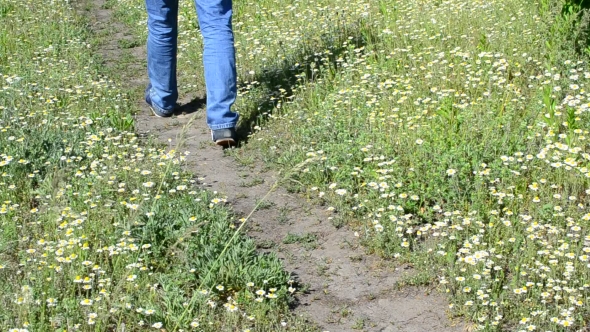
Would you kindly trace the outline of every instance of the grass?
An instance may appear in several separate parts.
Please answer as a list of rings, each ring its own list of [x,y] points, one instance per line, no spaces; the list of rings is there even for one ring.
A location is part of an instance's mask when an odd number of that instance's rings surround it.
[[[269,209],[273,208],[276,204],[268,201],[263,198],[257,198],[255,201],[255,205],[259,207],[257,208],[261,210]]]
[[[288,222],[289,220],[289,214],[291,210],[289,207],[285,206],[278,208],[279,214],[276,219],[279,224],[284,224]]]
[[[245,188],[254,187],[264,183],[264,180],[260,178],[255,178],[248,181],[242,181],[240,184],[241,187],[247,187]]]
[[[193,176],[182,171],[183,152],[139,140],[133,131],[133,102],[121,84],[112,80],[96,55],[97,37],[89,33],[85,20],[66,2],[56,2],[49,6],[38,0],[16,1],[0,0],[0,306],[0,329],[6,331],[54,331],[158,330],[177,331],[193,329],[203,331],[276,331],[286,325],[295,331],[312,331],[313,327],[290,314],[288,307],[295,286],[274,254],[259,254],[253,241],[240,235],[234,238],[236,219],[223,205],[223,199],[196,187]]]
[[[283,244],[291,244],[298,243],[308,250],[314,249],[318,247],[317,240],[317,235],[309,233],[299,234],[288,233],[283,240]]]

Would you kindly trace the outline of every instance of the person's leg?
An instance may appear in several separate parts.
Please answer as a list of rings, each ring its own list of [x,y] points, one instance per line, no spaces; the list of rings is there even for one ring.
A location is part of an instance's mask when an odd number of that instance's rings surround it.
[[[203,60],[207,93],[207,123],[211,130],[234,128],[238,120],[238,114],[230,110],[236,98],[237,92],[235,57],[234,40],[232,28],[232,0],[195,0],[200,27],[204,41],[204,47]]]
[[[178,7],[178,0],[146,0],[146,7],[148,15],[148,30],[147,51],[148,73],[150,84],[146,92],[146,102],[149,96],[151,100],[152,107],[157,108],[165,113],[172,113],[175,107],[178,96],[176,72],[177,40],[177,35],[178,25],[177,21]]]

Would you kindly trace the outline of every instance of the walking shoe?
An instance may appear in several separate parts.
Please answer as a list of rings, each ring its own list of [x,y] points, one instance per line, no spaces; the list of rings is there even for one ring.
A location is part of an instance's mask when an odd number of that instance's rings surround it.
[[[226,147],[235,146],[236,144],[236,133],[235,128],[225,128],[223,129],[211,130],[212,138],[213,142],[218,145]]]
[[[145,92],[145,100],[148,105],[155,116],[163,118],[170,117],[174,114],[174,110],[167,111],[159,107],[152,102],[150,94],[150,91],[152,87],[151,82],[146,89]]]

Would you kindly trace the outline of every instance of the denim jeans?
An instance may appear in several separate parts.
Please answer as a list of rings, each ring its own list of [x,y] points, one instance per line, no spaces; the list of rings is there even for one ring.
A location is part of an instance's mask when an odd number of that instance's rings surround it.
[[[207,96],[207,123],[211,130],[235,127],[239,117],[237,113],[230,110],[236,98],[237,92],[234,39],[232,28],[232,0],[195,0],[199,24],[204,41],[203,61]],[[176,105],[178,96],[176,72],[177,68],[177,39],[178,25],[177,21],[178,9],[178,0],[146,0],[146,7],[148,15],[148,29],[147,52],[148,72],[151,88],[149,92],[153,105],[167,112],[171,112]]]

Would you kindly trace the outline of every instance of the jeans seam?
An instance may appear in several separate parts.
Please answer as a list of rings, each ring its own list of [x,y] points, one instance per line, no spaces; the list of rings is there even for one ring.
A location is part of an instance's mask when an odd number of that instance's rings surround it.
[[[230,122],[230,123],[211,125],[209,125],[209,126],[211,130],[215,130],[224,129],[233,128],[236,126],[236,122]]]

